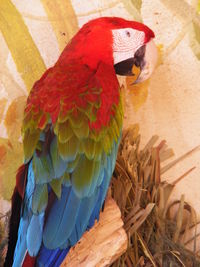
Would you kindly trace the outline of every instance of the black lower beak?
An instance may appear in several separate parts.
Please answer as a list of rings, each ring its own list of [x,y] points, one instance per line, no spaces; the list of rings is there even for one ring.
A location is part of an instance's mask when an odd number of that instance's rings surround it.
[[[133,67],[134,65],[141,70],[142,70],[145,65],[144,57],[145,55],[145,45],[141,47],[136,51],[136,52],[133,58],[130,58],[120,62],[114,65],[115,70],[116,74],[124,76],[135,76],[135,74],[133,72]]]
[[[134,58],[129,58],[129,59],[122,61],[114,65],[115,70],[116,74],[124,76],[133,76],[134,74],[132,72],[132,68],[134,64]]]

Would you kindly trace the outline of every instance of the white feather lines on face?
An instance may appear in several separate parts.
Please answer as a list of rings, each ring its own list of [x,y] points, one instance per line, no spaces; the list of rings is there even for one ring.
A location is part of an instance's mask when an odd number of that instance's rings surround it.
[[[132,29],[133,28],[125,28],[121,29],[118,29],[112,30],[113,40],[113,52],[114,64],[116,64],[120,62],[129,58],[134,57],[134,55],[137,49],[141,47],[144,43],[145,36],[144,32]]]

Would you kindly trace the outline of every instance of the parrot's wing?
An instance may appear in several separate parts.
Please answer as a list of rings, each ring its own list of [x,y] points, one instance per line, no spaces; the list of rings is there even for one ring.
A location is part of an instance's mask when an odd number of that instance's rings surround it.
[[[74,108],[67,112],[61,108],[56,120],[53,124],[48,114],[34,107],[34,110],[28,109],[24,121],[24,143],[25,159],[29,164],[27,181],[21,219],[18,234],[18,239],[15,251],[14,266],[20,266],[23,261],[27,251],[30,256],[37,256],[40,263],[46,266],[54,261],[56,267],[55,259],[63,259],[70,247],[74,245],[81,237],[85,230],[90,228],[99,217],[99,213],[104,201],[115,164],[121,132],[122,120],[122,106],[120,100],[118,106],[113,105],[113,113],[107,127],[103,127],[98,131],[89,126],[96,120],[97,113],[100,105],[100,99],[97,101],[98,94],[96,88],[92,87],[93,94],[87,104],[84,108]]]

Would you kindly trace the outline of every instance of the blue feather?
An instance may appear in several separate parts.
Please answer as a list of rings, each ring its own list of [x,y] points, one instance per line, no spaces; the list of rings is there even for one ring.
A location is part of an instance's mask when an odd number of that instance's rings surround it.
[[[35,187],[35,180],[33,168],[32,161],[31,161],[29,165],[28,171],[28,175],[26,188],[25,195],[24,206],[27,207],[28,210],[31,210],[32,208],[32,198]]]
[[[67,187],[63,186],[62,191],[61,198],[56,200],[53,205],[52,207],[45,226],[43,236],[43,240],[44,244],[47,248],[54,249],[61,246],[69,237],[72,232],[75,225],[76,219],[78,212],[81,200],[76,196],[72,188],[73,187]]]
[[[69,251],[70,248],[66,248],[68,249],[61,250],[61,252],[59,256],[56,260],[53,265],[50,266],[52,267],[60,267],[61,263],[62,263],[66,256]]]
[[[27,243],[27,248],[30,256],[35,256],[38,254],[42,241],[43,227],[44,221],[44,217],[45,213],[43,211],[41,214],[37,215],[33,215],[30,221],[30,223],[28,227],[26,239]]]
[[[17,267],[22,266],[23,260],[26,253],[27,248],[26,243],[26,238],[24,238],[26,235],[27,230],[29,223],[28,219],[24,220],[25,219],[21,218],[18,233],[18,238],[15,250],[14,257],[13,267]]]
[[[62,262],[66,256],[69,251],[70,247],[66,249],[60,250],[62,249],[58,249],[50,250],[48,249],[43,246],[40,251],[40,253],[37,262],[38,267],[49,267],[60,266]]]
[[[84,231],[86,230],[88,222],[93,210],[97,203],[97,200],[99,196],[99,187],[98,189],[97,187],[92,196],[84,198],[81,203],[78,216],[76,222],[76,230],[78,233],[78,238],[76,242],[80,239]]]
[[[73,246],[76,244],[79,239],[78,236],[79,238],[78,232],[76,228],[77,227],[74,227],[71,234],[70,235],[67,241],[66,245],[69,244],[68,246],[72,247]],[[68,247],[66,246],[65,246],[66,249]],[[63,246],[60,248],[64,248]]]
[[[50,155],[42,155],[39,157],[35,151],[32,161],[35,178],[36,183],[41,184],[51,182],[55,177],[55,176]]]
[[[57,144],[57,140],[58,139],[54,138],[51,144],[50,149],[51,158],[54,171],[55,177],[56,178],[60,178],[64,173],[67,167],[67,162],[62,159],[59,154]]]
[[[99,220],[99,217],[100,211],[104,202],[105,198],[108,188],[110,180],[110,176],[108,176],[106,171],[104,169],[104,176],[102,183],[99,188],[99,197],[91,215],[88,224],[88,228],[90,228],[94,226],[95,220]]]
[[[103,180],[104,176],[104,166],[102,166],[101,171],[97,180],[97,186],[100,186]]]
[[[37,262],[38,266],[41,267],[46,266],[50,266],[47,264],[49,264],[57,258],[60,252],[60,248],[52,250],[48,249],[44,246],[42,246],[39,253],[39,258]]]
[[[24,204],[22,216],[20,220],[20,222],[18,232],[18,238],[17,243],[15,249],[13,266],[17,267],[22,265],[23,260],[27,250],[26,236],[28,227],[32,216],[31,208],[32,206],[32,195],[34,191],[35,184],[34,179],[34,175],[32,167],[32,161],[29,165],[28,174],[27,184],[26,187]]]
[[[91,184],[89,189],[88,196],[89,198],[94,192],[94,191],[97,187],[97,185],[99,177],[100,176],[103,169],[103,165],[102,167],[101,164],[98,162],[95,166],[93,178],[93,180]]]

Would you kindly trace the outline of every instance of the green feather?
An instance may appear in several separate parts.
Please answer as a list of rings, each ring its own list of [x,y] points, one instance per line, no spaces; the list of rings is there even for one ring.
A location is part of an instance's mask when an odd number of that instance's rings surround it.
[[[93,131],[95,130],[90,130],[90,135],[89,135],[91,139],[97,142],[101,141],[104,137],[107,132],[107,128],[103,127],[105,128],[101,129],[101,131],[97,132]]]
[[[57,123],[62,123],[68,120],[69,117],[72,111],[68,111],[67,113],[62,111],[59,113],[59,114],[58,118]]]
[[[117,141],[119,137],[118,131],[116,126],[116,122],[114,118],[113,118],[110,129],[109,130],[110,134],[114,139],[117,144]]]
[[[82,113],[86,114],[86,115],[90,122],[94,122],[96,120],[96,116],[97,110],[95,107],[94,103],[90,104],[92,103],[88,103],[87,107],[84,109],[79,108],[79,109]]]
[[[78,152],[79,146],[79,140],[74,136],[73,136],[69,139],[70,140],[64,143],[60,143],[58,140],[58,149],[61,156],[63,160],[69,161],[69,162],[74,160],[75,159]]]
[[[39,139],[40,134],[40,130],[36,129],[38,130],[35,130],[35,132],[31,134],[29,130],[25,131],[23,139],[24,151],[25,162],[29,161],[33,154],[36,147],[37,143]]]
[[[70,173],[73,172],[76,167],[78,163],[80,158],[80,154],[77,154],[77,155],[74,161],[69,162],[67,166],[67,170],[66,171]]]
[[[83,123],[84,125],[85,118],[85,114],[82,112],[78,112],[78,114],[74,115],[75,114],[71,114],[69,117],[69,120],[72,127],[73,128],[78,128],[82,127]]]
[[[120,111],[117,111],[115,117],[117,124],[117,126],[118,124],[121,129],[123,116]]]
[[[87,138],[89,139],[86,139],[82,142],[81,143],[83,153],[84,153],[89,160],[93,159],[95,155],[96,142],[91,139]]]
[[[92,194],[93,194],[94,191],[97,185],[98,179],[100,175],[100,171],[102,171],[102,165],[101,161],[97,161],[93,164],[95,165],[93,171],[93,175],[92,180],[89,191],[88,196]]]
[[[74,134],[69,122],[70,121],[67,121],[65,122],[61,124],[60,123],[58,127],[59,129],[57,135],[58,135],[59,141],[60,143],[64,143],[68,141],[73,135]]]
[[[47,155],[36,156],[38,155],[35,153],[32,160],[33,164],[33,168],[35,177],[35,180],[37,184],[43,184],[51,181],[55,176],[53,169],[52,163],[49,155],[45,154]]]
[[[110,139],[109,131],[108,131],[104,138],[103,143],[103,147],[106,154],[109,154],[111,150],[112,143]]]
[[[66,170],[67,166],[67,162],[64,161],[61,157],[59,153],[59,151],[57,145],[57,138],[55,137],[52,141],[50,147],[50,154],[54,171],[55,177],[58,178],[63,175],[63,174]]]
[[[30,112],[25,113],[27,112],[24,113],[23,124],[23,129],[22,127],[23,131],[26,131],[29,127],[30,123],[32,119],[32,113]]]
[[[78,164],[77,164],[76,168],[72,174],[72,182],[75,187],[78,191],[84,188],[89,186],[92,180],[94,168],[95,168],[95,162],[92,160],[87,159],[85,156],[81,156],[81,159],[80,159]]]
[[[117,138],[119,138],[120,134],[119,124],[118,126],[117,122],[115,118],[113,118],[113,127],[116,134]],[[117,139],[116,143],[118,141]],[[120,124],[120,126],[121,126],[121,125]]]
[[[67,172],[66,171],[62,178],[62,184],[65,186],[70,186],[71,185],[70,174]]]
[[[43,141],[38,141],[37,145],[36,146],[36,150],[42,152],[43,145]]]
[[[39,121],[42,116],[42,113],[41,112],[36,114],[33,114],[33,113],[29,111],[27,114],[26,112],[23,120],[23,129],[25,132],[28,128],[29,129],[31,133],[36,129]]]
[[[36,184],[35,187],[34,192],[32,198],[32,209],[33,213],[37,214],[40,213],[45,210],[46,206],[47,206],[48,198],[48,193],[47,184],[41,184],[43,185]]]
[[[95,160],[99,160],[101,157],[103,149],[103,144],[102,146],[103,141],[98,141],[100,142],[96,142],[95,147]]]
[[[58,198],[62,197],[61,196],[61,187],[63,179],[63,177],[58,179],[53,179],[50,183],[50,185],[52,189]]]
[[[98,178],[100,174],[101,168],[101,161],[99,161],[89,160],[86,156],[82,155],[76,168],[72,174],[71,173],[71,178],[74,189],[76,193],[79,197],[84,197],[89,195],[92,194],[98,181]]]
[[[73,130],[75,134],[77,137],[77,138],[81,139],[86,138],[89,136],[89,126],[87,121],[85,121],[85,123],[80,126],[82,127],[78,128],[73,128]]]

